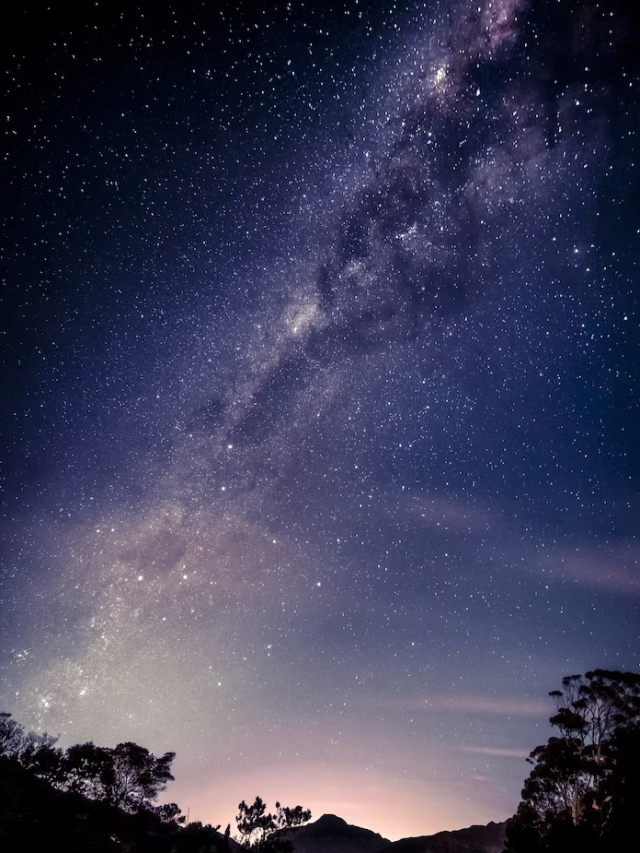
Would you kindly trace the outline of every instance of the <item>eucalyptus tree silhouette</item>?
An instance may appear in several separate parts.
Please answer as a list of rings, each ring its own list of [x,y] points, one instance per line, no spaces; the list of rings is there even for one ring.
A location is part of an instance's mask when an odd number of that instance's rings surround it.
[[[550,692],[556,703],[556,713],[549,720],[559,731],[561,736],[551,737],[546,745],[537,747],[527,760],[535,766],[525,783],[518,812],[507,824],[507,852],[512,853],[536,853],[574,850],[600,852],[617,849],[635,826],[637,809],[640,804],[640,674],[597,669],[586,674],[564,677],[562,690]]]
[[[280,837],[279,831],[308,822],[311,818],[311,812],[299,805],[293,808],[284,807],[276,801],[276,813],[267,812],[267,805],[260,797],[256,797],[254,803],[249,807],[244,800],[239,805],[239,813],[236,820],[240,843],[246,848],[261,853],[289,853],[293,848],[291,842]]]

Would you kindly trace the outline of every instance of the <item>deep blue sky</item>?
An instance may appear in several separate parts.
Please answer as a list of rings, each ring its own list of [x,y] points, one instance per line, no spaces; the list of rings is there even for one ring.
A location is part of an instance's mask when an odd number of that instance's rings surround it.
[[[530,750],[549,736],[547,695],[565,675],[597,667],[637,670],[640,663],[638,335],[638,25],[623,3],[511,1],[347,3],[88,4],[82,14],[28,3],[8,36],[1,195],[3,292],[2,525],[0,694],[3,706],[27,725],[61,735],[61,743],[137,741],[153,750],[178,752],[170,795],[194,818],[227,824],[239,800],[260,796],[332,812],[393,838],[508,817],[516,808]]]

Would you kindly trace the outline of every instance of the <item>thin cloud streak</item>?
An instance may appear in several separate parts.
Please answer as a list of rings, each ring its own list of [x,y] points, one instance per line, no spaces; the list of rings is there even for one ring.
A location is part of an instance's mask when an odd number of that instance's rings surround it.
[[[634,543],[618,546],[612,553],[603,553],[602,549],[587,545],[572,550],[562,549],[551,553],[540,561],[540,572],[557,581],[569,581],[600,590],[626,595],[640,596],[640,548]]]
[[[552,709],[547,701],[520,699],[514,697],[498,696],[486,696],[474,694],[431,693],[425,696],[404,696],[395,698],[379,697],[367,700],[367,706],[383,709],[416,712],[440,712],[468,714],[487,714],[502,716],[548,717]]]
[[[522,749],[518,749],[503,747],[479,746],[465,746],[462,750],[469,753],[493,757],[504,758],[525,759],[530,755],[529,751]]]

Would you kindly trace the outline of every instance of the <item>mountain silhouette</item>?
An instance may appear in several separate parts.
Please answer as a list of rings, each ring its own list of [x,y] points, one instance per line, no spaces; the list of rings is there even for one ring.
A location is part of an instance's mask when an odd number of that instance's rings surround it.
[[[332,814],[324,814],[316,822],[282,831],[278,836],[293,843],[295,853],[383,853],[457,853],[501,853],[504,847],[505,833],[505,823],[490,823],[485,826],[477,825],[455,831],[445,831],[426,836],[406,838],[393,842],[370,830],[349,824],[341,818]]]
[[[454,831],[443,831],[433,835],[402,839],[391,844],[388,853],[502,853],[505,842],[505,822],[499,823],[490,822],[486,825],[474,825],[470,827]]]
[[[376,853],[391,846],[391,842],[380,835],[370,830],[348,824],[344,819],[332,814],[324,814],[316,822],[286,830],[281,833],[281,837],[293,843],[295,853],[333,853],[338,850],[342,853]]]

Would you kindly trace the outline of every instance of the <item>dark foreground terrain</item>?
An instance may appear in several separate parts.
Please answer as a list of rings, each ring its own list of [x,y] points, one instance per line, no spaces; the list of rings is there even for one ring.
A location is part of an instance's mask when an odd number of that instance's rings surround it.
[[[455,831],[447,831],[428,836],[406,838],[392,842],[369,830],[351,825],[335,815],[325,814],[314,823],[288,830],[281,835],[293,843],[295,853],[365,853],[457,853],[501,853],[504,847],[505,835],[505,824],[490,823],[484,827],[479,825]]]

